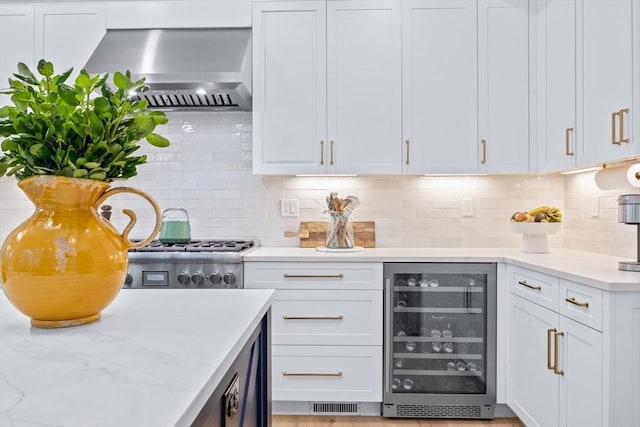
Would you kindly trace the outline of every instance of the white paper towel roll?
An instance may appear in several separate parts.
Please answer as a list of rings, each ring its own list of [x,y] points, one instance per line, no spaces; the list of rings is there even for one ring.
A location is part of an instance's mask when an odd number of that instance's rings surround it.
[[[634,188],[640,188],[640,163],[637,163],[630,166],[622,167],[605,168],[595,174],[595,182],[598,187],[603,190],[625,189]]]

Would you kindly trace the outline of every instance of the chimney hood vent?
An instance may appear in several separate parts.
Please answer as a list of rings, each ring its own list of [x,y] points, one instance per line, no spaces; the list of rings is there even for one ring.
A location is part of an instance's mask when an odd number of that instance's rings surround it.
[[[204,28],[198,29],[118,29],[108,30],[84,68],[92,74],[130,70],[134,79],[144,78],[149,89],[138,97],[147,101],[150,108],[166,110],[196,110],[251,111],[251,34],[249,28]]]

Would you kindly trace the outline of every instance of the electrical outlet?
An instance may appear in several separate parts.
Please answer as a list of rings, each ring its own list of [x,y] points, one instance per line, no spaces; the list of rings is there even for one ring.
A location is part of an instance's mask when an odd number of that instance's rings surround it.
[[[281,216],[286,217],[298,217],[299,213],[299,203],[298,199],[281,199],[280,208],[281,206]]]
[[[471,217],[474,215],[473,206],[473,199],[471,198],[463,198],[462,201],[462,216],[465,217]]]
[[[591,216],[596,219],[599,215],[599,197],[597,196],[592,196],[591,199]]]

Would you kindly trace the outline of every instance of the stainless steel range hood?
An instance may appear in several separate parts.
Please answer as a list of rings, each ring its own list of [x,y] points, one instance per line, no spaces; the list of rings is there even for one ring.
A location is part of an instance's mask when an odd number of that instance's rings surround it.
[[[226,110],[251,111],[251,34],[249,28],[217,28],[213,29],[109,29],[84,67],[90,74],[130,70],[134,78],[145,77],[149,90],[139,96],[148,101],[150,107],[159,109]]]

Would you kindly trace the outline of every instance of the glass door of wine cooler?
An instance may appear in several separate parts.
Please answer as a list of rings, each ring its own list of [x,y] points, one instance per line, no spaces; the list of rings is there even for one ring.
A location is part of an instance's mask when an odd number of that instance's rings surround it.
[[[490,263],[384,263],[385,287],[385,384],[383,415],[391,417],[415,417],[492,418],[495,404],[496,302],[496,264]]]

